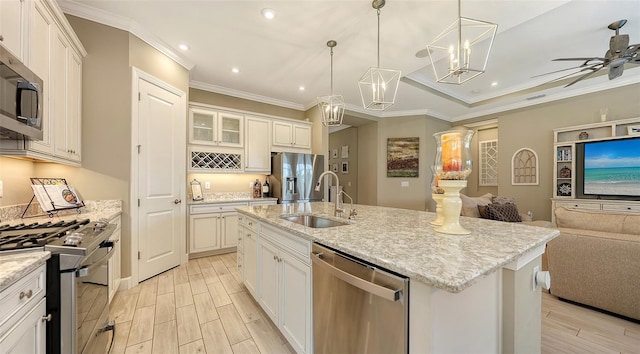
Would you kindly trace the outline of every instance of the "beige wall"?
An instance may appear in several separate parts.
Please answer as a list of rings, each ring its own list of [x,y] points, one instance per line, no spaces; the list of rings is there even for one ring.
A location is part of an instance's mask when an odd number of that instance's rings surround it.
[[[358,126],[358,183],[357,187],[358,203],[368,205],[377,205],[378,197],[377,189],[378,177],[378,151],[377,147],[378,143],[378,123],[375,122],[364,125]],[[386,160],[382,163],[386,164]]]
[[[353,198],[354,203],[358,203],[358,182],[359,178],[358,171],[359,160],[358,153],[358,128],[353,127],[344,129],[329,135],[329,146],[328,151],[337,150],[338,154],[337,158],[332,158],[332,154],[328,156],[329,169],[332,169],[333,163],[337,165],[337,173],[340,180],[340,184],[343,188],[344,192]],[[348,158],[342,158],[341,150],[342,146],[348,146]],[[342,162],[348,162],[348,174],[342,174]],[[348,198],[342,198],[345,202],[349,202]]]
[[[307,118],[304,111],[287,108],[240,98],[233,97],[204,90],[189,88],[189,101],[229,108],[253,112],[287,118],[300,120],[304,120]]]
[[[0,206],[7,206],[28,203],[33,194],[30,186],[30,182],[29,178],[34,177],[42,177],[37,175],[36,176],[34,163],[28,160],[17,159],[15,158],[0,157],[0,179],[3,183],[3,196],[0,200]]]
[[[432,175],[430,167],[434,162],[436,144],[432,134],[450,128],[450,123],[429,117],[419,116],[381,119],[378,123],[378,159],[377,174],[378,178],[377,189],[377,205],[418,210],[425,210],[432,207],[430,195],[431,191],[430,186]],[[387,138],[419,137],[420,141],[419,172],[419,178],[390,178],[386,176]],[[409,187],[400,187],[403,181],[409,182]]]
[[[553,161],[553,129],[558,128],[599,122],[600,116],[599,112],[600,108],[609,108],[608,120],[612,120],[636,117],[640,116],[640,84],[636,84],[554,102],[543,105],[489,117],[487,119],[498,118],[499,158],[499,183],[498,194],[515,198],[520,212],[532,211],[535,219],[551,220],[551,209]],[[540,160],[540,186],[511,186],[511,156],[519,149],[524,147],[532,149],[537,153]]]
[[[236,174],[238,173],[222,174],[195,173],[187,175],[188,182],[192,181],[195,178],[200,182],[204,193],[235,192],[251,193],[252,190],[249,184],[255,182],[255,178],[259,180],[261,184],[264,183],[266,176],[261,174]],[[205,182],[209,181],[211,185],[211,190],[205,190]]]

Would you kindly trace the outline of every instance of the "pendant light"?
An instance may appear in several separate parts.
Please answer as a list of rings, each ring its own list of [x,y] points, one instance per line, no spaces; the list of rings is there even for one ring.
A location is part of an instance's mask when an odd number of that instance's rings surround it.
[[[401,74],[401,71],[397,70],[380,68],[380,10],[385,4],[385,0],[373,0],[372,7],[377,10],[378,25],[377,48],[377,67],[371,67],[359,80],[359,86],[363,107],[369,110],[384,110],[394,104]]]
[[[487,64],[497,30],[497,24],[484,21],[461,17],[461,11],[460,0],[458,0],[458,18],[448,27],[428,44],[427,48],[437,81],[441,83],[461,84],[485,72]]]
[[[342,123],[345,107],[345,103],[342,95],[333,95],[333,49],[338,43],[334,40],[328,40],[327,45],[330,49],[331,60],[330,71],[331,76],[330,87],[330,96],[317,97],[318,107],[322,114],[322,122],[323,126],[340,126]]]

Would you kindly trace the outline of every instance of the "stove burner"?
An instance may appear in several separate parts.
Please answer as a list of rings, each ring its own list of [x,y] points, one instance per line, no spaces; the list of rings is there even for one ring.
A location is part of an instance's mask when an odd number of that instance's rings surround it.
[[[60,221],[54,223],[50,221],[42,223],[22,224],[10,226],[6,225],[0,226],[0,251],[22,249],[36,247],[41,247],[51,242],[64,236],[69,232],[77,229],[89,223],[90,219],[82,220]]]

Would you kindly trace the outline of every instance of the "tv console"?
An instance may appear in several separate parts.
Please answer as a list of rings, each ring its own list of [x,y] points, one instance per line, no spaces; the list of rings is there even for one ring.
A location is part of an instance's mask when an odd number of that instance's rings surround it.
[[[602,212],[607,213],[623,213],[640,214],[640,200],[611,200],[604,196],[592,199],[577,198],[578,194],[576,188],[576,143],[611,140],[640,133],[640,117],[617,120],[554,129],[554,152],[552,212],[552,221],[555,222],[555,208],[561,206],[569,209]]]

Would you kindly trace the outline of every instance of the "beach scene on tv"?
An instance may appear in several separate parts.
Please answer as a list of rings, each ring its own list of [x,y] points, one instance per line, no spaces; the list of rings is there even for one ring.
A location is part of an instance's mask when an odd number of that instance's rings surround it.
[[[640,138],[626,139],[605,141],[585,144],[584,159],[584,194],[601,195],[640,196]]]

